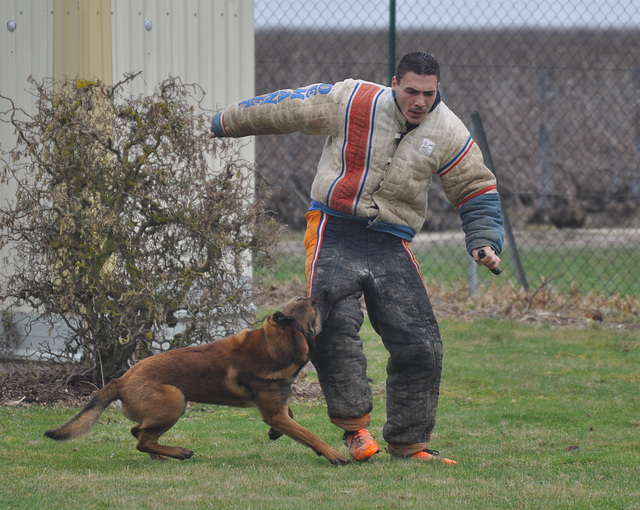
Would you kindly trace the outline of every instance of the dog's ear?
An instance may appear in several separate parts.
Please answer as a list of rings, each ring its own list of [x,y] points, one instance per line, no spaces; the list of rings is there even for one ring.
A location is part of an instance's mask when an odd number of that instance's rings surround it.
[[[326,320],[336,300],[328,287],[323,287],[315,291],[311,297],[314,303],[318,306],[323,322]]]
[[[278,311],[273,314],[272,317],[273,321],[279,326],[283,328],[289,326],[295,322],[295,318]]]

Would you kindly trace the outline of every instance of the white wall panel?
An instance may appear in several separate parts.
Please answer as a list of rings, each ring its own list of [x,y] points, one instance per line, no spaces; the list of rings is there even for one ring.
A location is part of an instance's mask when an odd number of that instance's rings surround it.
[[[233,101],[254,95],[254,35],[253,0],[112,0],[112,34],[114,43],[113,60],[113,78],[116,83],[127,72],[143,71],[144,83],[139,80],[132,89],[132,94],[151,93],[156,84],[169,76],[180,77],[184,83],[199,83],[207,95],[206,106],[213,109],[222,107]]]
[[[32,75],[37,81],[52,75],[53,57],[51,49],[53,45],[53,0],[0,0],[0,94],[13,99],[20,108],[32,113],[35,106],[35,98],[27,91],[29,87],[27,80]],[[15,136],[12,128],[0,122],[0,146],[5,147],[13,147]],[[8,103],[0,100],[0,111],[7,111]]]
[[[53,0],[0,0],[0,94],[13,100],[16,106],[23,109],[27,114],[35,112],[35,97],[30,93],[31,87],[26,80],[31,76],[39,82],[42,78],[52,76],[53,56],[51,49],[53,44]],[[11,150],[16,145],[16,136],[12,125],[0,121],[0,148],[6,151]],[[0,201],[3,205],[16,194],[15,185],[2,183],[0,187]],[[0,98],[0,112],[8,112],[11,103]],[[6,249],[0,252],[0,266],[4,269],[4,258],[10,250]],[[3,120],[8,118],[1,113]]]
[[[136,95],[151,93],[158,83],[169,76],[179,77],[184,83],[198,83],[205,93],[203,107],[216,110],[231,102],[254,95],[254,0],[111,0],[111,66],[113,83],[122,79],[125,73],[143,71],[142,79],[136,80],[129,92]],[[32,76],[37,80],[54,76],[54,55],[65,59],[69,65],[62,70],[72,76],[87,69],[75,69],[70,51],[77,50],[93,64],[97,54],[108,64],[108,51],[97,51],[102,43],[108,44],[104,35],[94,29],[89,16],[100,17],[107,9],[93,0],[56,0],[58,12],[54,13],[54,0],[0,0],[0,93],[11,98],[28,113],[35,110],[35,98],[27,92],[27,77]],[[0,123],[0,146],[9,150],[16,143],[13,129],[5,123]],[[25,348],[31,353],[40,341],[50,335],[47,331],[33,330],[26,340]],[[69,40],[79,40],[89,36],[90,48],[64,48]],[[65,23],[61,16],[76,14],[71,9],[87,14],[77,23]],[[8,200],[16,191],[0,184],[0,202]],[[249,142],[243,148],[241,156],[252,161],[254,152],[253,143]],[[9,105],[0,99],[0,112],[7,111]],[[64,27],[59,33],[54,34],[54,26]],[[108,76],[97,76],[103,80],[110,81]],[[100,18],[100,29],[104,26]]]

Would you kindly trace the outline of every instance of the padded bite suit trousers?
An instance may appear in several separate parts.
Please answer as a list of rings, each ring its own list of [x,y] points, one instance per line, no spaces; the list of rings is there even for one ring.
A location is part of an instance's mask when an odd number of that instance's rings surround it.
[[[367,363],[359,333],[364,317],[360,302],[363,295],[371,324],[380,337],[389,354],[386,381],[387,419],[383,431],[385,441],[398,445],[428,443],[435,423],[441,375],[443,350],[439,328],[419,269],[407,242],[392,234],[368,229],[366,223],[330,216],[320,211],[312,211],[307,214],[307,229],[305,237],[307,279],[310,294],[316,289],[326,288],[337,298],[311,353],[327,403],[329,416],[335,424],[368,416],[373,407],[372,392],[367,376]]]

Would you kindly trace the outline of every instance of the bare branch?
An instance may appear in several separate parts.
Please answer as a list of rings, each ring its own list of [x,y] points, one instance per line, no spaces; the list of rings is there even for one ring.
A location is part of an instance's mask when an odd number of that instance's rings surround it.
[[[252,283],[247,275],[251,257],[269,258],[277,238],[274,224],[255,195],[250,164],[239,159],[233,144],[211,140],[200,130],[210,112],[195,111],[203,96],[201,88],[171,78],[159,84],[151,96],[125,97],[124,86],[140,74],[127,75],[112,87],[96,82],[78,80],[34,82],[38,111],[29,117],[10,100],[11,108],[4,114],[15,127],[21,142],[13,149],[2,153],[6,179],[18,192],[11,204],[0,206],[0,244],[12,243],[11,272],[0,279],[0,301],[35,307],[37,319],[66,326],[65,357],[82,356],[82,370],[91,372],[97,384],[103,371],[107,380],[127,368],[130,363],[157,350],[211,340],[253,320]],[[208,167],[206,155],[217,150],[221,172]],[[215,145],[225,144],[223,152]]]

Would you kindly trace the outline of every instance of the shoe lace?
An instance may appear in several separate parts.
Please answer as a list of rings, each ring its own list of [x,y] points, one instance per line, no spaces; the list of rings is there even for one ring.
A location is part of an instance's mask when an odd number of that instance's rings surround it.
[[[369,434],[365,431],[356,431],[354,432],[345,432],[344,436],[344,440],[348,441],[350,445],[351,444],[358,448],[365,446],[369,438]]]

